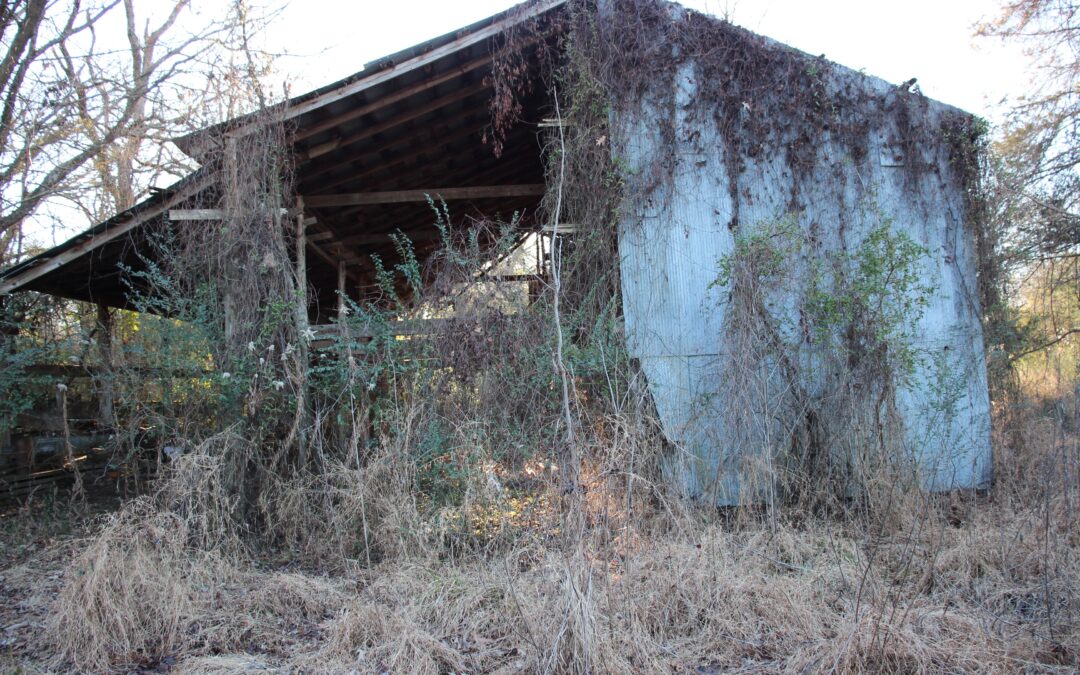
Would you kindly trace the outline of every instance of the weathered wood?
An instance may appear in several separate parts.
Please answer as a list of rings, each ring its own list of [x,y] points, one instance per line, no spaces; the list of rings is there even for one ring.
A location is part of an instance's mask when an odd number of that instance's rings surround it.
[[[57,364],[30,364],[22,372],[35,375],[44,375],[65,378],[86,378],[102,376],[101,366],[91,365]],[[187,378],[208,376],[212,371],[199,368],[182,369],[176,368],[158,368],[127,365],[122,368],[123,372],[133,373],[146,377],[164,377]]]
[[[446,106],[474,95],[489,88],[486,84],[481,83],[464,88],[441,97],[423,106],[412,108],[408,112],[380,124],[373,125],[358,132],[329,141],[315,146],[303,153],[298,153],[302,159],[310,160],[326,154],[335,150],[358,142],[415,119],[422,117]]]
[[[544,184],[525,184],[523,185],[508,185],[421,189],[360,193],[348,193],[324,195],[309,195],[304,197],[306,203],[313,207],[333,207],[386,204],[412,202],[425,202],[429,199],[457,200],[531,196],[540,196],[544,194],[545,188]]]
[[[493,58],[489,53],[465,64],[456,67],[434,78],[426,79],[386,96],[382,96],[368,104],[362,105],[345,112],[332,116],[321,122],[302,129],[295,134],[295,140],[304,140],[320,133],[334,128],[341,124],[361,117],[457,78],[467,73],[491,63]]]
[[[89,236],[83,241],[56,255],[52,258],[21,273],[0,282],[0,295],[10,294],[31,282],[67,264],[129,232],[140,225],[164,214],[173,206],[187,200],[211,186],[212,176],[204,176],[201,180],[195,181],[179,190],[161,204],[131,215],[129,220],[111,226],[107,231]]]
[[[284,119],[291,119],[300,116],[394,79],[406,73],[425,67],[475,44],[481,44],[493,37],[504,33],[509,27],[529,20],[564,4],[566,0],[544,0],[527,9],[511,13],[486,27],[476,30],[446,44],[362,78],[356,82],[333,90],[309,100],[288,106],[283,111]],[[261,127],[259,119],[253,117],[251,122],[230,131],[231,135],[237,136],[248,135]],[[189,148],[198,137],[197,133],[180,140]]]
[[[224,211],[220,209],[171,209],[168,213],[168,218],[173,221],[219,220],[223,220],[226,216]],[[288,210],[282,207],[279,211],[283,216],[288,214]]]
[[[343,338],[346,345],[347,365],[351,380],[355,373],[356,364],[351,344],[351,334],[347,314],[347,289],[346,285],[347,275],[347,263],[343,261],[339,263],[338,276],[338,323]]]
[[[220,209],[171,209],[168,213],[169,220],[176,221],[209,220],[221,220],[225,217],[224,212]]]
[[[306,167],[301,179],[306,185],[316,181],[323,189],[333,188],[345,183],[363,179],[375,174],[426,155],[436,155],[447,145],[473,135],[479,142],[482,130],[482,124],[474,124],[467,124],[462,128],[444,127],[435,133],[423,136],[408,134],[391,142],[373,147],[368,145],[361,156],[374,156],[374,164],[357,171],[358,157],[353,155],[322,163],[317,166]],[[316,180],[342,167],[350,167],[351,171],[344,176],[331,177],[328,181]],[[413,147],[390,160],[383,159],[384,153],[400,149],[402,145]]]
[[[393,243],[393,236],[400,233],[387,233],[357,234],[344,237],[339,241],[344,246],[362,245],[382,244]],[[427,229],[421,232],[411,233],[405,233],[405,236],[412,242],[432,241],[440,239],[442,235],[438,230]]]
[[[580,225],[567,223],[551,224],[545,223],[542,227],[543,233],[549,235],[556,235],[558,236],[574,234],[582,230]]]
[[[97,304],[98,347],[101,364],[99,403],[99,412],[102,425],[108,428],[115,428],[117,423],[114,407],[115,393],[115,375],[113,368],[112,328],[113,324],[111,311],[106,305]]]
[[[418,336],[435,334],[447,326],[461,319],[413,319],[389,322],[388,329],[393,336]],[[341,325],[336,324],[315,324],[310,327],[315,334],[315,341],[326,341],[343,335]],[[387,332],[371,324],[367,325],[354,326],[349,329],[352,337],[363,339],[369,339],[381,335],[385,335]]]
[[[298,353],[301,366],[300,373],[300,382],[297,388],[296,404],[297,408],[296,419],[291,435],[296,433],[298,441],[298,455],[300,466],[305,466],[308,458],[308,436],[309,414],[307,402],[307,369],[310,362],[307,336],[309,332],[306,255],[308,244],[306,237],[306,228],[304,212],[305,202],[304,197],[297,197],[295,227],[296,232],[295,253],[296,300],[295,307],[296,334],[301,337],[298,341]]]

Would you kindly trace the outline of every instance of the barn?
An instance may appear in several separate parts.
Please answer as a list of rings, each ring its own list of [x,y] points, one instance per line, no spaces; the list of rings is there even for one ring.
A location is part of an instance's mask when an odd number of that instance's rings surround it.
[[[395,237],[407,236],[421,260],[441,246],[431,204],[446,202],[458,231],[486,217],[510,220],[536,256],[535,266],[488,276],[484,282],[516,286],[531,299],[548,280],[555,241],[571,241],[591,224],[560,219],[552,205],[552,147],[575,122],[560,116],[560,79],[549,72],[584,57],[607,98],[588,158],[607,166],[607,206],[624,341],[646,383],[667,444],[665,474],[688,496],[729,504],[770,499],[779,475],[826,463],[847,477],[872,473],[885,455],[900,462],[928,491],[986,487],[991,479],[990,413],[978,286],[977,123],[967,114],[923,97],[912,84],[893,85],[669,3],[537,0],[377,61],[351,77],[287,101],[280,108],[294,162],[295,197],[277,207],[275,222],[294,233],[305,284],[305,317],[316,334],[332,334],[343,296],[361,301],[378,289],[376,259],[392,267],[402,254]],[[130,308],[152,258],[150,240],[161,228],[206,228],[222,217],[219,164],[259,130],[260,117],[250,115],[175,140],[202,168],[101,224],[0,274],[0,295],[34,291],[116,308]],[[591,47],[565,38],[584,14],[598,39]],[[401,333],[425,333],[422,320],[401,323]]]

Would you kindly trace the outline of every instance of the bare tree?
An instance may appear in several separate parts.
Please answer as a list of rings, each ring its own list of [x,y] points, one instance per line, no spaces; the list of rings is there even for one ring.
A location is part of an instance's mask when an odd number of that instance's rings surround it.
[[[1016,339],[1007,349],[1012,360],[1071,339],[1080,332],[1080,140],[1080,3],[1075,0],[1008,0],[996,18],[979,26],[979,34],[1021,44],[1032,61],[1031,91],[1014,102],[994,150],[996,170],[992,210],[1000,235],[1000,251],[1012,296],[1022,296],[1028,318],[1023,321]]]
[[[134,0],[0,0],[0,43],[7,45],[0,66],[0,225],[0,262],[9,253],[25,222],[44,213],[48,201],[65,199],[92,221],[128,208],[161,176],[179,176],[191,165],[165,141],[188,131],[206,118],[199,113],[209,97],[226,95],[217,83],[227,80],[234,66],[238,38],[259,26],[246,5],[239,1],[227,6],[226,15],[199,17],[192,10],[193,0],[173,0],[152,20],[138,16]]]

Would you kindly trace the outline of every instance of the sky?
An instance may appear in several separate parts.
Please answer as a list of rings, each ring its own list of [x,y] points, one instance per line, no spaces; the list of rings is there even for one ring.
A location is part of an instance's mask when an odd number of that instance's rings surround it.
[[[821,54],[843,65],[898,83],[916,77],[925,95],[996,120],[1002,98],[1022,96],[1028,82],[1023,55],[1016,47],[1002,46],[999,40],[973,37],[976,22],[996,15],[1001,0],[907,0],[903,2],[876,0],[686,0],[681,4],[718,16],[726,16],[735,23],[815,55]],[[291,82],[291,92],[296,95],[359,71],[364,63],[477,21],[516,4],[508,0],[293,0],[263,37],[266,48],[291,55],[278,61],[281,80]]]

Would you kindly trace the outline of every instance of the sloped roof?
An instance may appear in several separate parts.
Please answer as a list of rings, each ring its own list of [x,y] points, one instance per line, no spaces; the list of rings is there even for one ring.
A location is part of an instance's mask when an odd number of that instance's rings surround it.
[[[291,123],[298,193],[308,195],[362,196],[356,202],[310,199],[311,284],[335,289],[338,259],[361,265],[360,252],[394,254],[388,234],[400,230],[422,243],[434,229],[426,200],[416,200],[416,193],[447,191],[464,203],[453,207],[464,215],[471,212],[502,213],[535,210],[542,190],[543,170],[535,122],[539,122],[544,93],[538,91],[525,107],[532,118],[511,131],[499,158],[480,140],[490,122],[488,107],[493,90],[490,79],[494,54],[510,27],[546,15],[562,6],[566,0],[534,0],[447,34],[367,64],[358,74],[289,100],[281,113]],[[26,289],[117,306],[128,304],[120,266],[142,267],[138,253],[150,226],[166,223],[169,210],[205,206],[213,199],[212,173],[202,168],[133,207],[55,247],[0,273],[0,295]],[[258,123],[254,116],[234,119],[175,140],[180,149],[205,165],[221,147],[225,136],[243,136]],[[382,195],[375,204],[363,195]],[[196,220],[182,226],[200,226]]]

